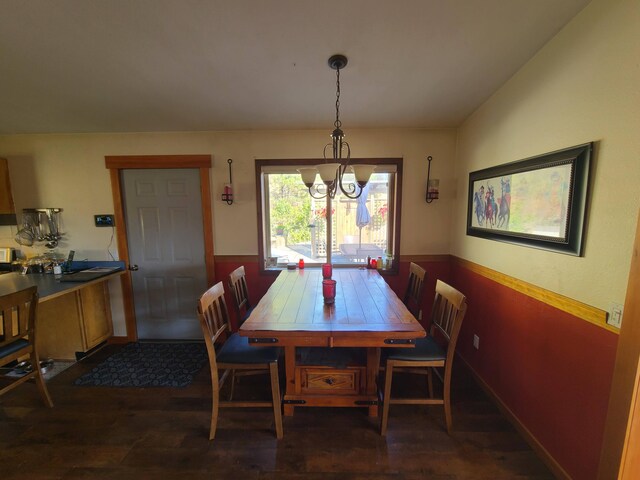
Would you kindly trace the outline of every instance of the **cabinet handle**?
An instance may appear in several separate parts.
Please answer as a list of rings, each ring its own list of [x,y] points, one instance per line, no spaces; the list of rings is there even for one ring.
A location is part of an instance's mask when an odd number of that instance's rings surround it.
[[[328,385],[333,385],[335,382],[333,378],[331,377],[329,377],[324,380]]]

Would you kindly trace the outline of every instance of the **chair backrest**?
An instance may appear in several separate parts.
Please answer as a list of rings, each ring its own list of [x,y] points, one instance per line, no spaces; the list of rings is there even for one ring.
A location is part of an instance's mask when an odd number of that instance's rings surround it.
[[[229,316],[224,296],[224,288],[222,282],[218,282],[204,293],[200,298],[198,304],[198,316],[202,329],[209,356],[211,362],[215,362],[215,343],[225,330],[230,332]]]
[[[0,350],[7,353],[4,355],[0,355],[0,365],[3,365],[15,359],[16,350],[8,346],[19,340],[27,340],[31,345],[35,345],[35,324],[38,301],[37,287],[33,286],[26,289],[0,297]]]
[[[243,323],[244,316],[243,311],[246,313],[252,307],[249,298],[248,289],[246,281],[245,270],[244,266],[240,266],[229,275],[229,287],[233,295],[238,321],[238,326]]]
[[[449,365],[455,350],[455,348],[463,319],[466,313],[467,308],[466,297],[459,291],[442,281],[437,279],[435,297],[432,310],[430,335],[433,335],[438,330],[448,343],[447,362]]]
[[[422,318],[422,311],[421,309],[423,300],[424,286],[426,275],[426,271],[421,267],[414,263],[410,263],[409,281],[403,302],[412,314],[419,320]]]

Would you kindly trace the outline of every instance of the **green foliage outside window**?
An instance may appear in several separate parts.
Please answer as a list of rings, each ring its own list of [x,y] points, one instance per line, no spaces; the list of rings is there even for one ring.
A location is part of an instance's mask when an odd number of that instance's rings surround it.
[[[309,226],[311,215],[311,199],[305,186],[301,182],[299,174],[278,174],[269,176],[270,216],[271,235],[286,235],[288,244],[309,243],[311,239]]]

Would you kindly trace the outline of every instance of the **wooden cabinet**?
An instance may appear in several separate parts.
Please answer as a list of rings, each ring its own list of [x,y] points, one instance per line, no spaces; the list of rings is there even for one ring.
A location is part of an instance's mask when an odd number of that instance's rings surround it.
[[[88,350],[111,337],[113,332],[108,289],[106,282],[101,282],[79,290],[80,296],[82,319],[82,326],[84,335],[83,342],[84,351]]]
[[[3,158],[0,158],[0,225],[7,224],[15,224],[15,208],[13,200],[10,180],[7,160]]]
[[[75,360],[85,352],[111,337],[113,331],[108,290],[106,281],[88,284],[77,290],[40,302],[38,307],[37,332],[37,347],[41,359],[50,358],[61,360]]]

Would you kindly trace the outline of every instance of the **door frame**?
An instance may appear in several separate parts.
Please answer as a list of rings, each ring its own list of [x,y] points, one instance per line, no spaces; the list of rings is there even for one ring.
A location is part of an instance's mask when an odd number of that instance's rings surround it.
[[[208,287],[215,283],[215,272],[212,205],[211,200],[210,173],[212,160],[210,155],[126,155],[124,156],[105,156],[105,166],[109,171],[110,175],[114,208],[116,238],[120,261],[124,261],[127,268],[125,274],[120,276],[127,336],[126,340],[132,342],[138,340],[131,273],[128,269],[130,263],[127,232],[125,220],[121,171],[125,169],[182,169],[186,168],[199,169],[203,228],[204,238],[205,264]]]
[[[620,331],[616,354],[616,361],[613,374],[598,474],[598,479],[636,479],[640,470],[640,455],[638,451],[640,444],[640,211],[639,211],[628,282],[625,299],[623,320]]]

